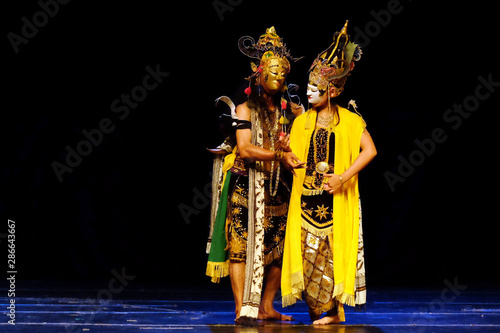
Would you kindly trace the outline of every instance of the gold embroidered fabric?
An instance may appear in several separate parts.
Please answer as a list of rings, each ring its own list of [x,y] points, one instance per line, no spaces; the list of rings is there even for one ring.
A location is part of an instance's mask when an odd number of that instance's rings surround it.
[[[242,262],[246,260],[248,229],[248,177],[241,175],[235,175],[234,190],[230,199],[228,215],[226,228],[228,237],[228,248],[231,261]],[[264,265],[271,264],[274,260],[277,265],[281,265],[288,207],[288,194],[284,185],[280,183],[278,194],[272,198],[266,190],[264,210],[264,221],[263,225],[264,233]],[[265,187],[269,181],[265,181]]]
[[[302,247],[304,274],[304,284],[305,288],[304,293],[305,300],[313,314],[319,315],[332,309],[337,306],[337,301],[332,298],[334,285],[333,258],[330,247],[328,236],[321,237],[312,233],[305,228],[302,228]]]
[[[303,195],[314,195],[321,194],[323,190],[324,181],[324,173],[334,173],[334,150],[335,134],[332,126],[328,128],[316,128],[311,138],[307,160],[306,176],[304,180],[304,188]],[[317,165],[324,163],[327,168],[326,172],[318,173]]]
[[[302,226],[315,234],[320,236],[327,235],[332,232],[333,220],[333,203],[332,196],[323,190],[323,184],[324,176],[316,171],[316,164],[320,162],[328,163],[331,170],[328,172],[333,172],[335,134],[332,129],[317,128],[311,137],[307,161],[306,175],[304,179],[301,201],[301,213],[303,221]]]

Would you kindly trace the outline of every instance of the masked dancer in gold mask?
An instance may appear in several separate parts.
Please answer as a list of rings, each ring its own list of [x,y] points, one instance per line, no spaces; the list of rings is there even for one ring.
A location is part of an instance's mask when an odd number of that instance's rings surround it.
[[[293,182],[287,226],[282,278],[283,306],[294,304],[303,295],[309,307],[309,313],[314,324],[331,324],[345,321],[343,305],[362,306],[366,302],[364,274],[364,258],[361,225],[361,212],[358,188],[358,174],[376,155],[376,148],[361,116],[335,104],[335,99],[343,90],[347,78],[354,66],[354,62],[360,59],[361,49],[349,40],[346,23],[342,30],[334,34],[334,40],[330,47],[318,56],[311,67],[307,95],[312,108],[295,120],[289,137],[290,147],[282,147],[287,151],[293,151],[300,160],[307,161],[306,169],[296,170]]]
[[[214,282],[229,274],[235,301],[236,323],[243,323],[257,319],[282,320],[289,321],[291,317],[278,313],[273,306],[273,300],[280,285],[282,259],[289,198],[289,191],[282,178],[282,172],[284,168],[290,169],[299,168],[303,165],[292,152],[286,152],[281,149],[279,142],[280,134],[290,122],[292,104],[289,99],[285,80],[290,70],[290,54],[272,26],[256,42],[250,37],[242,37],[239,42],[239,48],[246,55],[258,62],[252,64],[253,75],[249,78],[250,86],[244,91],[248,96],[248,101],[235,107],[227,97],[220,98],[232,107],[233,123],[235,130],[236,145],[232,151],[230,143],[226,148],[229,153],[224,158],[219,174],[214,166],[214,187],[218,192],[213,195],[219,201],[213,206],[217,211],[213,219],[209,243],[209,254],[207,272]]]

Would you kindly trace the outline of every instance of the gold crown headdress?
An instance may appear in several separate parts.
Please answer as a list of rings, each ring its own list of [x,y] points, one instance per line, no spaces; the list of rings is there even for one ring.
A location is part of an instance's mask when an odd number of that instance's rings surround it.
[[[349,36],[347,33],[348,20],[341,31],[334,34],[333,42],[329,48],[319,54],[313,63],[310,70],[309,82],[316,85],[319,90],[326,90],[331,82],[339,89],[339,92],[343,91],[343,87],[348,76],[354,67],[354,61],[358,61],[361,57],[362,52],[358,45],[349,41]]]
[[[294,61],[299,60],[290,56],[290,54],[286,46],[281,39],[276,33],[274,26],[273,27],[266,29],[266,33],[260,36],[259,40],[256,42],[251,36],[244,36],[239,39],[238,46],[241,52],[251,58],[259,60],[258,65],[253,62],[251,64],[252,70],[254,73],[248,79],[261,75],[260,74],[266,66],[273,62],[277,62],[285,68],[287,69],[287,74],[290,70],[290,64],[289,59]]]

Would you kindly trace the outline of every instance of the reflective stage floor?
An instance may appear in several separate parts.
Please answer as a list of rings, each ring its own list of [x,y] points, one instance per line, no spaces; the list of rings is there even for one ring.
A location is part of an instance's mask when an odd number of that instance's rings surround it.
[[[6,289],[2,289],[0,300],[2,311],[2,318],[0,322],[0,332],[96,332],[100,333],[115,332],[127,333],[136,332],[212,332],[216,333],[229,332],[263,332],[267,333],[284,332],[343,332],[347,333],[392,332],[429,332],[500,332],[500,295],[498,290],[462,290],[454,288],[451,283],[449,288],[438,290],[373,290],[368,293],[368,302],[366,312],[353,312],[351,308],[346,308],[346,321],[343,325],[327,326],[313,326],[310,321],[305,302],[300,302],[290,308],[282,309],[277,297],[275,304],[276,309],[295,318],[293,322],[267,322],[259,321],[255,327],[245,327],[234,325],[234,307],[230,290],[225,289],[211,290],[180,288],[170,290],[150,288],[139,289],[129,293],[113,294],[103,289],[90,292],[79,289],[46,289],[42,287],[16,291],[15,304],[15,327],[9,324],[9,300]]]

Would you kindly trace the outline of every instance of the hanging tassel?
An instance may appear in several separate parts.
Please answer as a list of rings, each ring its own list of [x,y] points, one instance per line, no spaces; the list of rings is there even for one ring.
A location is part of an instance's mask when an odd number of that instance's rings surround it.
[[[281,110],[286,110],[287,106],[287,102],[283,97],[281,100]]]

